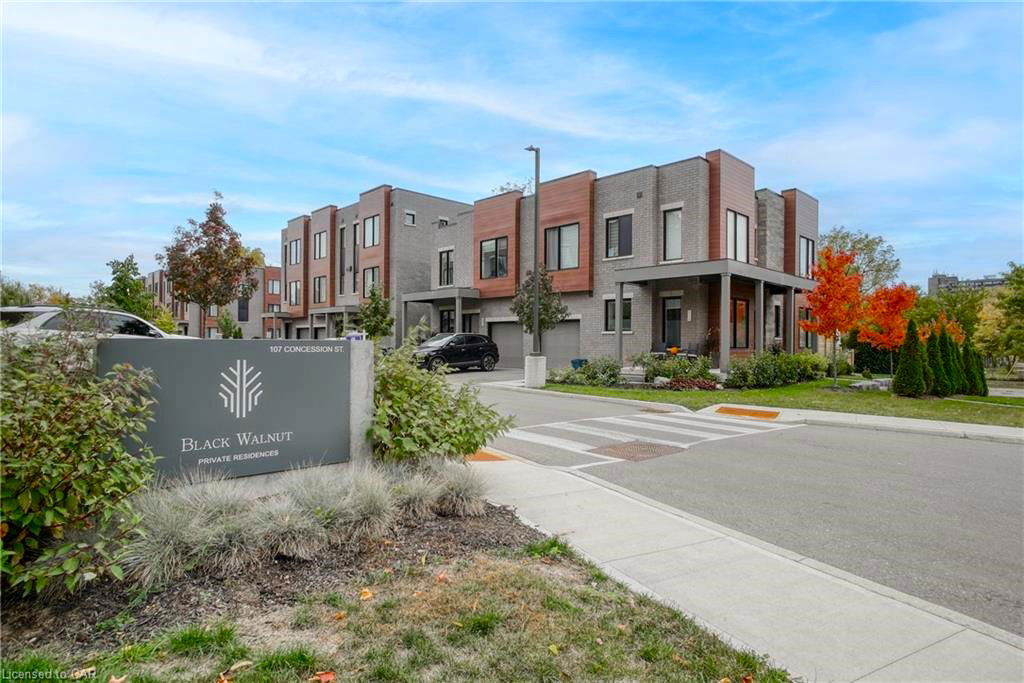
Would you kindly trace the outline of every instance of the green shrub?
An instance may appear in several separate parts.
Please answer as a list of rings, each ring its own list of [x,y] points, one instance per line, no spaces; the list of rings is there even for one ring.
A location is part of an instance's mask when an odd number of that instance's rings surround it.
[[[122,578],[117,540],[134,526],[138,519],[127,501],[152,478],[155,458],[141,440],[154,403],[149,393],[154,381],[151,372],[120,365],[101,378],[94,374],[94,341],[63,333],[24,341],[7,334],[0,339],[3,366],[0,435],[2,450],[0,457],[2,544],[0,571],[7,586],[20,586],[26,594],[60,581],[68,591],[105,573]]]
[[[912,319],[908,324],[903,343],[900,350],[899,359],[892,385],[893,394],[910,397],[921,397],[926,391],[923,366],[925,360],[921,350],[916,324]]]
[[[963,355],[967,380],[967,393],[971,395],[986,396],[988,393],[987,381],[985,375],[983,362],[981,357],[970,338],[966,338],[963,348]]]
[[[446,381],[443,375],[420,368],[414,356],[416,334],[411,334],[399,348],[386,355],[377,353],[373,421],[368,433],[378,460],[396,462],[412,462],[433,456],[460,459],[472,454],[489,441],[511,427],[513,419],[500,416],[492,407],[480,403],[477,387],[467,383],[456,387]]]
[[[548,375],[547,382],[555,384],[568,384],[590,386],[614,386],[620,383],[621,365],[612,358],[601,357],[588,362],[579,369],[568,368],[551,370]]]
[[[837,358],[836,363],[836,370],[838,375],[850,375],[854,374],[855,370],[854,366],[846,358]]]
[[[767,351],[754,354],[746,358],[739,359],[733,362],[725,386],[732,388],[765,388],[790,384],[822,378],[827,370],[828,363],[824,357],[809,352],[794,354],[779,354]]]
[[[673,356],[645,353],[637,356],[632,359],[636,365],[645,368],[645,382],[651,382],[657,377],[664,377],[670,379],[712,379],[711,368],[711,360],[709,356],[699,356],[695,358],[691,358],[684,356]]]
[[[940,335],[940,351],[942,352],[943,364],[949,383],[949,388],[950,394],[954,394],[961,393],[965,380],[960,369],[957,359],[958,352],[955,343],[944,328]]]
[[[929,391],[932,395],[943,397],[952,394],[949,380],[944,361],[943,347],[940,335],[933,332],[929,335],[926,345],[927,362],[930,370],[931,380]]]
[[[873,379],[873,375],[870,370],[864,370],[861,374],[864,379],[867,380],[871,380]]]

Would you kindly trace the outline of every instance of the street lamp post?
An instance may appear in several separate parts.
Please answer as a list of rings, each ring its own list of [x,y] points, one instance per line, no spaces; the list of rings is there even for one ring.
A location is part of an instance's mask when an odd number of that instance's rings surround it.
[[[541,355],[540,322],[540,308],[539,304],[540,288],[539,275],[541,238],[539,232],[539,202],[540,148],[532,145],[524,149],[533,153],[535,162],[534,185],[534,212],[533,221],[534,245],[533,309],[532,317],[533,337],[533,355],[537,356]]]

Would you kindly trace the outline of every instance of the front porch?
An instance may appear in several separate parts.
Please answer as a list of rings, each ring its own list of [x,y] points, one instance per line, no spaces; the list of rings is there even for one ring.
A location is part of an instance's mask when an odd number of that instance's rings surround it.
[[[685,352],[707,354],[722,373],[728,373],[731,358],[765,350],[767,337],[780,340],[785,351],[792,353],[798,349],[797,300],[799,295],[814,288],[814,280],[738,261],[723,259],[714,261],[667,263],[651,266],[615,270],[616,299],[614,328],[616,357],[620,363],[624,360],[622,315],[626,284],[634,285],[647,291],[657,310],[653,314],[656,324],[652,326],[652,351],[675,346]],[[704,299],[697,304],[706,307],[706,321],[697,340],[690,320],[692,309],[687,309],[685,322],[683,316],[682,296],[665,296],[664,285],[673,281],[685,285],[703,285]],[[766,335],[766,322],[771,317],[773,324],[770,335]],[[682,332],[688,325],[689,334]]]
[[[480,332],[480,313],[479,309],[480,291],[474,288],[464,287],[443,287],[438,289],[407,293],[401,296],[400,317],[398,324],[398,344],[402,342],[411,327],[415,326],[409,322],[409,304],[429,304],[431,308],[431,331],[459,333],[466,332]]]

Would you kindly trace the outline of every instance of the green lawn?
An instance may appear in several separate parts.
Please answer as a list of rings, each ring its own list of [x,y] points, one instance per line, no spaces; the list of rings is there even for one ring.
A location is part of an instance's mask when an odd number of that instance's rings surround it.
[[[544,389],[560,392],[643,400],[677,404],[696,410],[719,403],[743,404],[785,408],[806,409],[941,420],[1019,427],[1024,427],[1024,400],[1017,398],[985,397],[958,397],[972,402],[929,398],[914,399],[895,396],[888,392],[874,391],[858,391],[844,387],[837,390],[831,388],[831,379],[766,389],[727,389],[716,391],[680,391],[645,389],[628,389],[548,384]],[[841,385],[850,380],[840,380]]]

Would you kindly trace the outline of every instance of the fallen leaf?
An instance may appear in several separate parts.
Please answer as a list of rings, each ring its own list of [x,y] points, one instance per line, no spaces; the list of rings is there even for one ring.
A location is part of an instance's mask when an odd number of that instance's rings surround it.
[[[316,672],[313,677],[309,678],[308,680],[315,683],[328,683],[336,681],[335,672],[331,671],[324,671],[320,672]]]
[[[127,675],[119,677],[113,676],[115,675],[110,675],[109,680],[108,678],[108,683],[125,683],[129,677]]]
[[[413,594],[412,594],[414,598],[418,598],[422,596],[425,592],[421,591],[418,590],[413,592]]]
[[[730,679],[727,677],[720,679],[719,683],[731,683]]]
[[[557,645],[553,644],[552,644],[548,646],[548,649],[552,654],[557,655],[559,654],[559,649]]]
[[[339,611],[334,614],[334,619],[339,621],[343,620],[347,618],[347,611]]]
[[[230,676],[225,674],[225,671],[217,675],[216,683],[232,683],[234,679]]]
[[[374,593],[368,588],[364,588],[360,591],[359,598],[360,600],[365,601],[370,600],[374,597]]]
[[[383,545],[390,545],[394,542],[392,540],[388,539],[383,539],[382,541]]]
[[[603,643],[603,639],[599,637],[597,638],[596,639],[596,643],[600,645],[604,644]]]
[[[72,671],[70,678],[75,679],[79,679],[87,677],[94,677],[96,672],[96,667],[94,666],[85,668]]]
[[[753,676],[751,674],[747,674],[742,677],[742,683],[755,683],[754,680]]]
[[[617,624],[617,626],[618,630],[622,632],[626,632],[627,628],[625,624]]]
[[[438,583],[443,583],[449,581],[446,571],[443,571],[437,574],[435,578]]]

